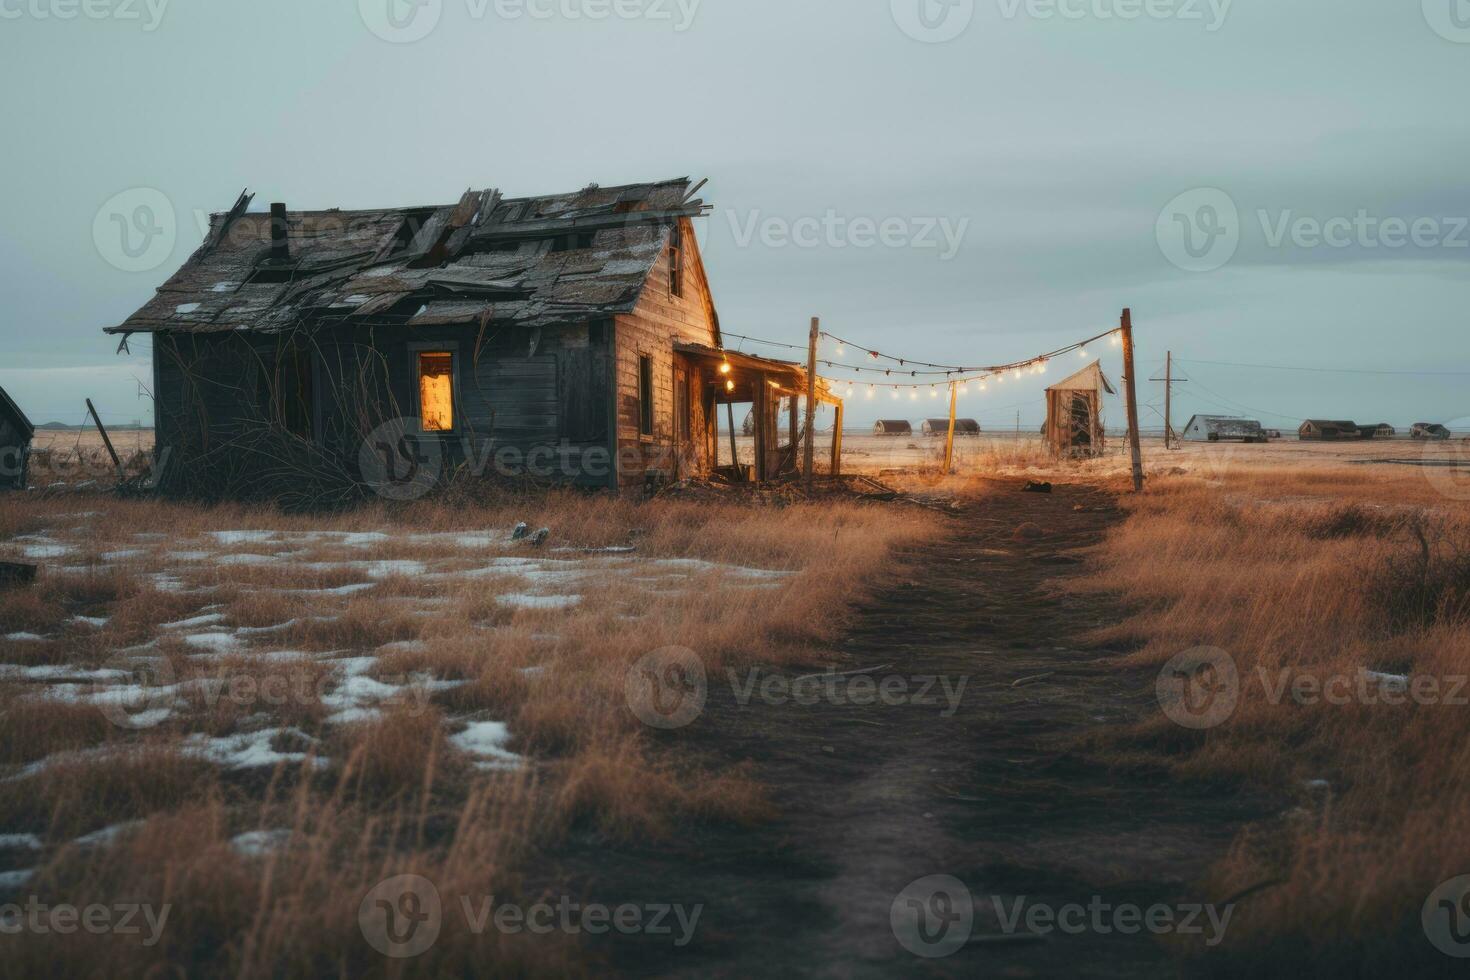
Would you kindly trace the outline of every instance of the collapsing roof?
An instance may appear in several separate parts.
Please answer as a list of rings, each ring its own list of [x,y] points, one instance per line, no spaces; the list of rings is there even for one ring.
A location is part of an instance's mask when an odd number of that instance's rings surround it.
[[[1184,429],[1186,437],[1199,436],[1216,440],[1233,439],[1243,439],[1249,441],[1265,439],[1265,431],[1259,421],[1234,416],[1196,415],[1190,418]]]
[[[253,196],[243,192],[230,211],[213,215],[206,241],[144,307],[107,333],[155,332],[282,331],[306,322],[405,323],[410,326],[487,321],[537,326],[631,312],[650,272],[684,219],[704,215],[707,206],[693,196],[701,186],[684,179],[606,188],[593,185],[572,194],[506,199],[496,190],[467,191],[456,204],[363,211],[296,211],[246,212]]]
[[[20,436],[22,441],[27,443],[34,437],[34,426],[25,414],[2,387],[0,387],[0,426],[8,422]]]

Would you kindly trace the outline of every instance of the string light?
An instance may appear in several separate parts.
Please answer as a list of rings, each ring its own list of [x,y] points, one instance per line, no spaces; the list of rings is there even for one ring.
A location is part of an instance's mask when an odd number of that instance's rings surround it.
[[[875,395],[876,390],[875,386],[870,384],[867,391],[866,396],[867,398],[872,399]]]
[[[730,375],[732,368],[727,359],[720,366],[719,370],[722,375]]]
[[[733,392],[736,386],[733,380],[726,380],[726,388],[727,392]]]
[[[1088,355],[1085,347],[1079,347],[1078,351],[1079,357],[1085,359]]]

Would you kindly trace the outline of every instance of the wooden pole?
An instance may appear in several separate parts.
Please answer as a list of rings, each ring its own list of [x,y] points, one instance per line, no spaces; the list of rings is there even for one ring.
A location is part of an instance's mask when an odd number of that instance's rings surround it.
[[[948,427],[945,450],[944,465],[944,472],[947,476],[953,472],[952,468],[957,404],[957,384],[950,382],[950,397]]]
[[[806,423],[804,465],[804,475],[806,483],[810,486],[814,473],[814,439],[817,377],[817,351],[819,336],[819,318],[813,317],[810,325],[805,419]]]
[[[731,454],[732,473],[736,482],[744,482],[739,460],[735,428],[733,420],[733,402],[727,402],[727,417],[729,432],[729,439]]]
[[[124,476],[123,466],[106,430],[91,400],[88,397],[85,401],[96,427],[111,458],[118,475],[120,481]]]
[[[842,432],[844,417],[844,405],[839,402],[836,407],[835,412],[836,417],[831,454],[831,475],[840,476],[841,470]]]
[[[1168,351],[1166,355],[1166,375],[1165,382],[1166,386],[1165,401],[1165,442],[1166,450],[1173,449],[1172,440],[1173,435],[1172,424],[1171,399],[1172,391],[1172,351]]]
[[[1131,309],[1125,308],[1122,313],[1121,326],[1123,349],[1126,399],[1133,483],[1135,492],[1142,492],[1144,479],[1141,454],[1138,411],[1136,399],[1135,360],[1134,342],[1131,319]]]

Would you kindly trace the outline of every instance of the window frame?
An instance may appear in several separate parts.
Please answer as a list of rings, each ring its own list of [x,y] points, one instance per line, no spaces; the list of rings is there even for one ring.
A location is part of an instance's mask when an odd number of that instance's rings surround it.
[[[640,439],[650,440],[654,438],[654,431],[656,427],[655,414],[654,361],[652,354],[640,350],[637,355],[637,376],[639,409],[638,430]]]
[[[410,362],[412,394],[419,435],[447,437],[460,433],[462,415],[460,369],[460,354],[458,342],[424,342],[412,342],[407,345]],[[452,426],[445,430],[431,430],[424,427],[420,366],[422,354],[447,354],[450,358],[450,392],[452,416]]]

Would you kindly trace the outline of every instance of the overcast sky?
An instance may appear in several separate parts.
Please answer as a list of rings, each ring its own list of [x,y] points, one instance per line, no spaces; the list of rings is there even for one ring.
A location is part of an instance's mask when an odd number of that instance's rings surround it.
[[[704,254],[726,331],[802,343],[810,317],[866,346],[942,363],[996,363],[1033,355],[1113,326],[1123,306],[1133,307],[1143,379],[1156,373],[1171,348],[1192,382],[1178,390],[1176,412],[1247,412],[1282,429],[1309,415],[1402,423],[1470,417],[1470,373],[1470,355],[1470,192],[1465,97],[1470,88],[1470,3],[1460,0],[464,0],[0,0],[0,130],[6,134],[0,250],[0,381],[36,421],[80,421],[89,394],[112,422],[152,417],[133,377],[149,378],[147,339],[135,338],[131,358],[100,332],[138,308],[201,241],[200,215],[228,208],[243,187],[295,208],[357,208],[454,202],[465,188],[493,186],[515,196],[686,175],[708,178]],[[987,425],[1042,418],[1039,381],[991,390],[965,406]],[[1209,361],[1398,373],[1356,374],[1239,368]],[[856,422],[893,411],[858,397]],[[1143,383],[1142,400],[1161,406],[1162,385]],[[1118,374],[1116,350],[1103,348],[1105,368]]]

